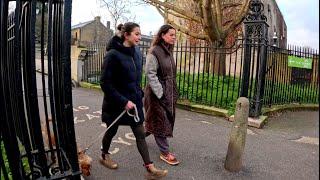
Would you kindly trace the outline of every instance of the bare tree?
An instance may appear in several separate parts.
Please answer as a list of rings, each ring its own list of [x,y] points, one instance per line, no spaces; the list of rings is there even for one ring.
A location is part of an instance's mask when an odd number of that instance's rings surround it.
[[[215,51],[215,56],[219,56],[213,59],[219,59],[214,64],[215,73],[221,74],[225,74],[225,55],[224,57],[225,52],[216,52],[219,51],[225,51],[223,47],[226,47],[231,35],[237,34],[240,26],[249,9],[250,0],[177,0],[173,1],[165,0],[142,0],[145,2],[156,7],[159,12],[164,18],[166,22],[170,24],[178,30],[194,38],[209,41],[217,47],[211,51]],[[185,25],[180,25],[174,21],[172,17],[182,19],[188,23],[191,28]]]
[[[121,22],[126,22],[130,20],[133,21],[135,20],[135,15],[132,14],[130,10],[131,7],[135,5],[130,1],[126,0],[98,0],[100,3],[100,7],[106,8],[111,16],[113,22],[113,26],[116,31],[117,24]]]

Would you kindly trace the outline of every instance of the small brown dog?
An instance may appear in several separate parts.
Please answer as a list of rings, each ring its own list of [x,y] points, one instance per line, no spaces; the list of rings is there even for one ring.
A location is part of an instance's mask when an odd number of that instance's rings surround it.
[[[78,157],[79,167],[81,171],[84,176],[89,176],[90,174],[92,158],[88,156],[85,152],[85,150],[81,150],[78,146]],[[42,135],[44,140],[45,146],[49,147],[49,139],[48,132],[47,130],[45,121],[41,121],[41,127]],[[53,147],[57,146],[56,145],[55,137],[52,131],[50,134],[50,139]],[[49,116],[48,120],[49,122],[49,127],[52,128],[52,120]]]
[[[44,142],[45,145],[49,147],[49,137],[47,129],[46,123],[45,121],[41,121],[41,129]],[[50,130],[50,140],[52,144],[52,146],[55,146],[56,145],[55,138],[53,131]],[[53,128],[52,127],[52,120],[49,116],[48,120],[49,124],[49,129]]]
[[[86,176],[90,176],[91,172],[90,173],[91,168],[92,158],[88,156],[85,152],[85,150],[80,150],[79,148],[78,153],[78,158],[80,170],[81,170],[83,175]]]

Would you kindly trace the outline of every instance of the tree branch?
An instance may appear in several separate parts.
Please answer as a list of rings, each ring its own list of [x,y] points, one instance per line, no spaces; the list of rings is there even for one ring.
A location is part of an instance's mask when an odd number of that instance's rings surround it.
[[[228,4],[223,4],[222,6],[222,10],[224,10],[228,8],[240,6],[243,4],[241,3],[230,3]]]
[[[174,21],[167,19],[168,24],[172,25],[177,31],[181,31],[181,32],[197,39],[206,40],[210,40],[208,36],[203,34],[200,34],[192,32],[189,30],[181,26],[177,25]],[[165,13],[161,11],[158,7],[156,7],[159,13],[164,17],[165,17]]]
[[[130,7],[135,5],[130,1],[126,0],[96,0],[100,2],[100,8],[105,8],[111,16],[113,23],[115,29],[116,29],[117,23],[120,21],[127,21],[130,19],[132,19],[132,14],[129,8]]]
[[[222,15],[221,4],[221,0],[214,0],[214,3],[216,15],[216,21],[217,29],[219,30],[219,34],[222,32],[220,32],[222,29]]]
[[[225,29],[226,29],[224,35],[225,36],[226,36],[233,31],[234,31],[235,28],[241,23],[242,23],[243,20],[245,16],[248,12],[250,3],[251,0],[245,0],[245,3],[244,1],[239,12],[235,17],[237,18],[233,20]]]
[[[194,21],[194,20],[190,18],[180,14],[170,11],[167,9],[162,8],[164,7],[158,6],[156,7],[158,8],[164,12],[165,13],[167,13],[179,18],[181,18],[185,20],[187,20]],[[194,22],[201,23],[197,21],[196,21]]]
[[[197,22],[201,22],[201,18],[200,18],[195,14],[189,11],[186,11],[177,7],[170,3],[157,0],[144,0],[145,2],[150,4],[156,7],[160,6],[164,6],[163,7],[171,10],[175,12],[191,19]]]
[[[205,0],[205,1],[201,8],[202,8],[203,16],[204,29],[207,33],[210,38],[211,41],[214,41],[219,39],[219,32],[217,28],[216,18],[215,17],[212,13],[212,9],[211,6],[212,0]]]

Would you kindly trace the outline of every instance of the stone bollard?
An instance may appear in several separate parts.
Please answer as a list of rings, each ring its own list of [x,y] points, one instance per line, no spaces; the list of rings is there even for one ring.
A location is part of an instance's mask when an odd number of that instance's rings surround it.
[[[241,170],[242,164],[242,155],[244,150],[246,139],[249,111],[249,103],[248,99],[244,97],[240,97],[237,101],[236,106],[235,115],[233,124],[230,136],[230,142],[229,140],[228,150],[225,163],[225,169],[231,172],[237,172]]]

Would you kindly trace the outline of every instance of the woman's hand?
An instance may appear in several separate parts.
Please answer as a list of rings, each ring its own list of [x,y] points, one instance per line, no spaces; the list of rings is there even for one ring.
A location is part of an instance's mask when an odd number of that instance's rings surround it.
[[[134,108],[135,104],[133,102],[129,101],[128,101],[125,107],[126,110],[129,110]]]

